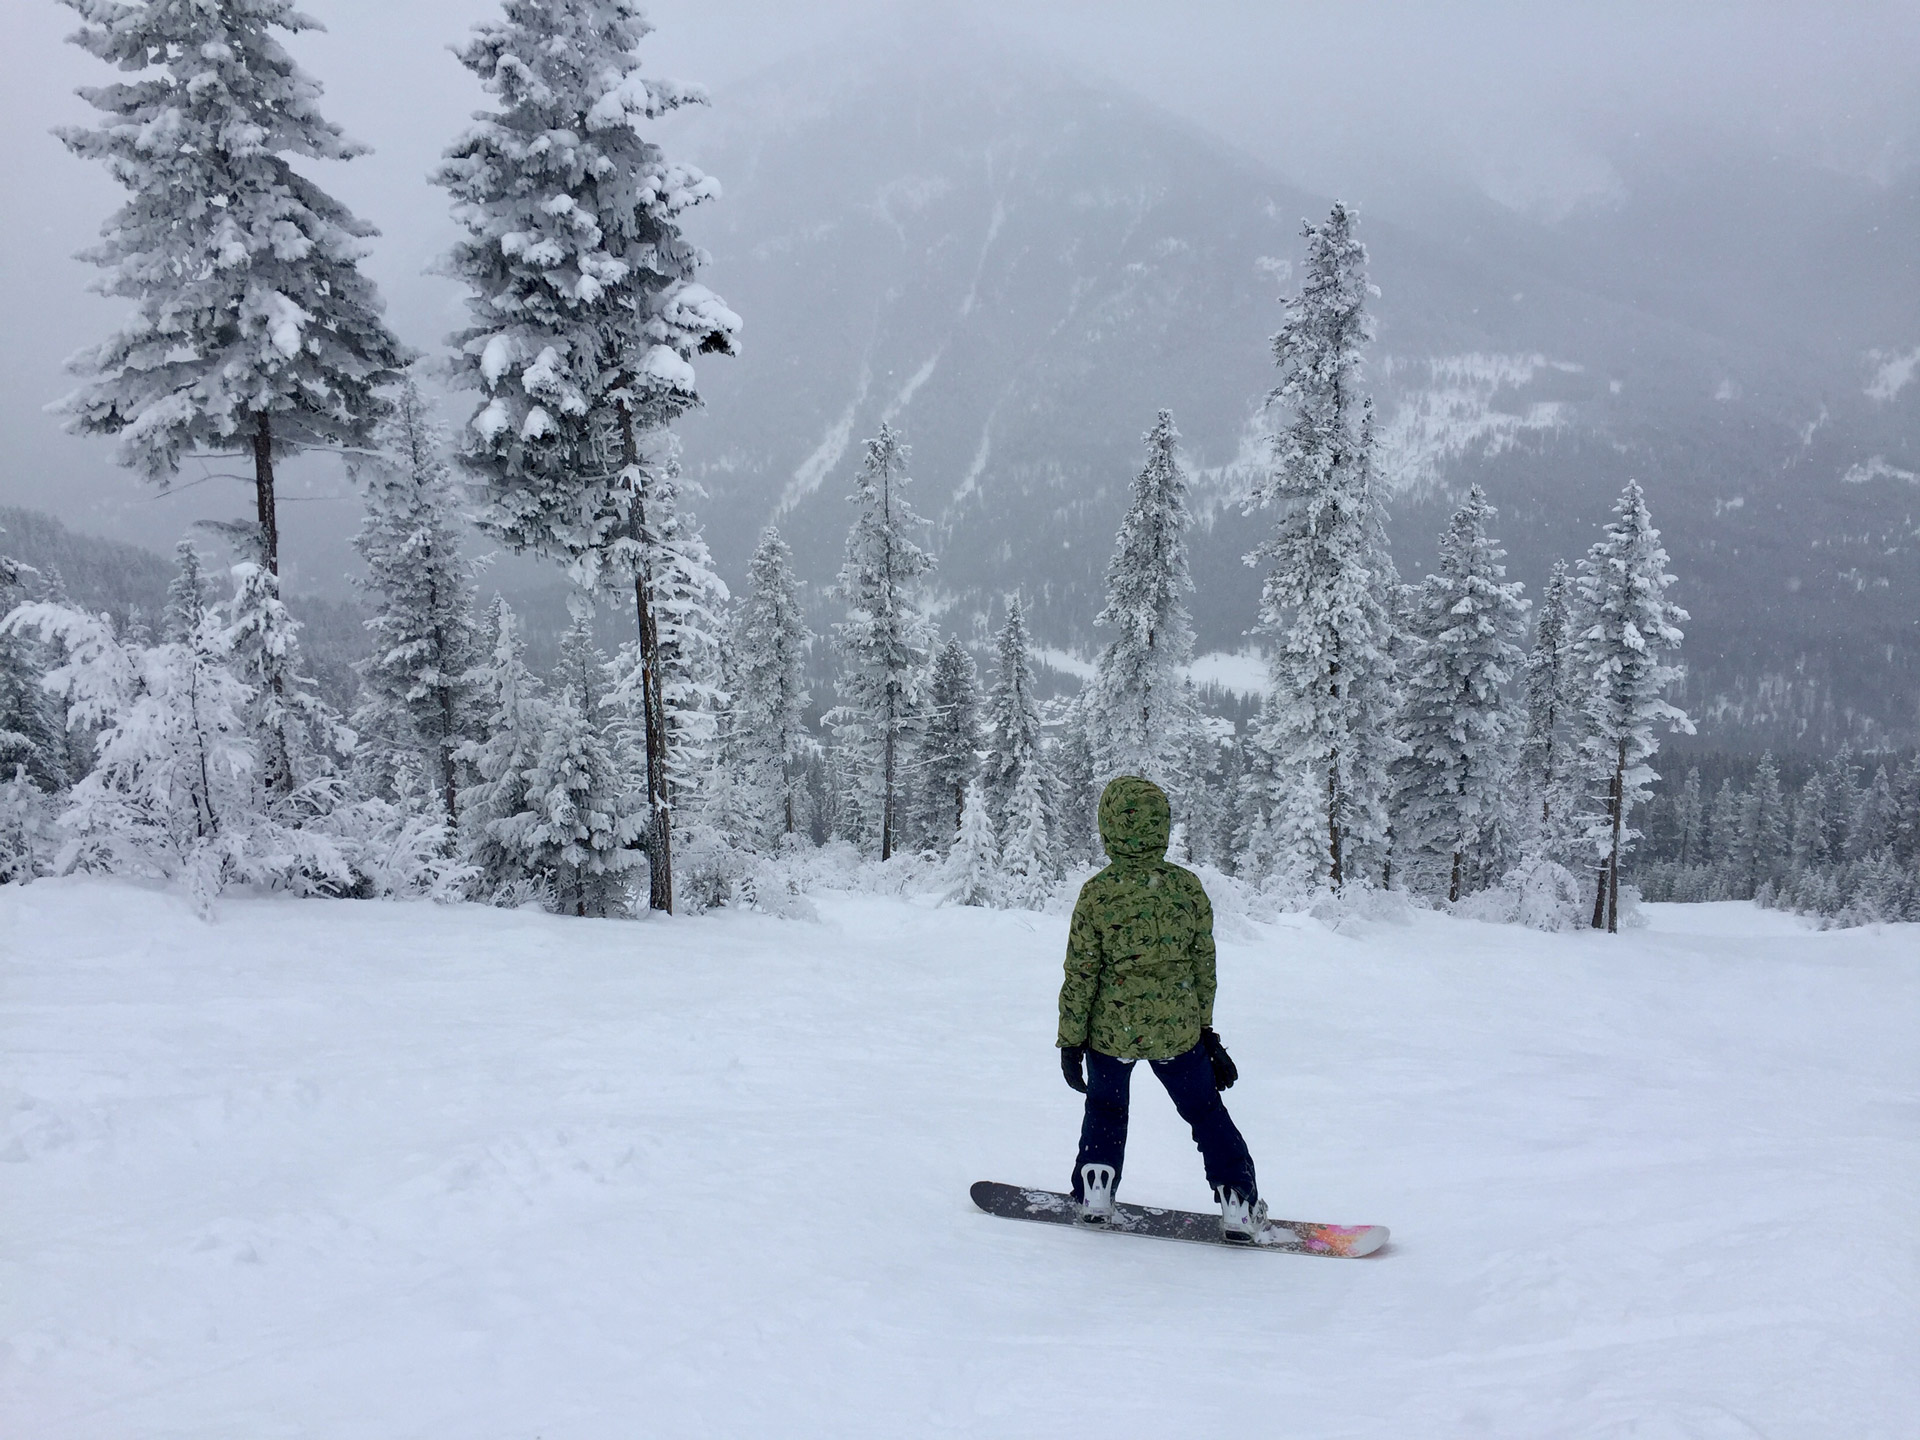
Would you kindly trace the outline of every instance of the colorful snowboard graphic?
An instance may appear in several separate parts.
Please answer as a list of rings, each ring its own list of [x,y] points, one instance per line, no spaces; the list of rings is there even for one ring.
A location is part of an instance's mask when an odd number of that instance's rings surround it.
[[[1002,1217],[1251,1250],[1355,1259],[1375,1252],[1387,1242],[1390,1233],[1384,1226],[1347,1226],[1269,1219],[1262,1235],[1252,1242],[1228,1242],[1222,1238],[1220,1215],[1117,1203],[1114,1221],[1106,1225],[1081,1226],[1075,1217],[1069,1195],[981,1180],[972,1186],[969,1194],[977,1206],[988,1213]]]

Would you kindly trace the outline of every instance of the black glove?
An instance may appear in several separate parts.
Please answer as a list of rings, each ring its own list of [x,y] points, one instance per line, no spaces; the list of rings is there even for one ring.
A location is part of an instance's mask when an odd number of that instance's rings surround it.
[[[1203,1027],[1201,1031],[1201,1045],[1205,1048],[1211,1065],[1216,1091],[1223,1091],[1233,1086],[1238,1078],[1237,1068],[1227,1052],[1217,1033],[1210,1027]]]
[[[1067,1084],[1075,1091],[1083,1094],[1087,1093],[1087,1083],[1083,1073],[1085,1054],[1085,1046],[1060,1047],[1061,1068]]]

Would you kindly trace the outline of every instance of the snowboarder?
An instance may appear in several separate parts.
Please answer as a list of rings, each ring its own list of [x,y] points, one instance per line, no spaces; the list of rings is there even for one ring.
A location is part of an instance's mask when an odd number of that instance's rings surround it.
[[[1127,1136],[1130,1082],[1135,1061],[1146,1060],[1190,1127],[1222,1213],[1223,1237],[1251,1243],[1265,1226],[1266,1204],[1258,1199],[1253,1161],[1219,1094],[1237,1080],[1237,1070],[1211,1026],[1216,977],[1211,904],[1198,877],[1165,859],[1171,825],[1169,800],[1157,784],[1124,775],[1107,784],[1099,802],[1097,827],[1111,863],[1083,885],[1073,913],[1059,1005],[1058,1045],[1066,1083],[1087,1098],[1070,1190],[1081,1221],[1106,1225],[1112,1218]]]

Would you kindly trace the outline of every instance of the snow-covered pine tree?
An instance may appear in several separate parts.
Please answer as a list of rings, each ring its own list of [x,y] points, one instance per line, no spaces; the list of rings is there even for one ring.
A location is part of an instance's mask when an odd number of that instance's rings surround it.
[[[950,852],[947,867],[948,895],[951,902],[972,906],[985,906],[994,903],[998,888],[999,851],[981,787],[978,780],[968,782],[964,795],[959,833]]]
[[[1837,862],[1851,857],[1851,825],[1860,801],[1862,791],[1857,764],[1850,744],[1843,743],[1839,750],[1830,756],[1823,770],[1825,805],[1823,821],[1828,853]]]
[[[524,809],[501,824],[510,847],[528,858],[531,870],[548,881],[556,913],[601,917],[625,912],[629,876],[644,860],[636,846],[645,832],[647,811],[625,781],[607,732],[605,705],[607,660],[593,645],[590,623],[577,616],[563,639],[556,680],[560,694],[550,705],[537,759],[526,773]]]
[[[1529,854],[1563,860],[1572,835],[1572,818],[1578,803],[1578,770],[1575,743],[1580,701],[1584,698],[1573,684],[1571,637],[1571,579],[1565,562],[1556,561],[1542,594],[1535,622],[1533,644],[1525,659],[1523,686],[1523,724],[1516,769],[1515,797],[1524,808],[1522,837]]]
[[[1275,441],[1275,467],[1254,492],[1249,505],[1279,507],[1274,531],[1247,561],[1267,567],[1257,625],[1271,640],[1271,698],[1263,741],[1281,768],[1310,776],[1319,814],[1323,874],[1336,889],[1382,855],[1388,829],[1385,800],[1388,767],[1396,751],[1391,722],[1396,698],[1389,605],[1397,581],[1386,543],[1383,506],[1374,481],[1372,406],[1358,391],[1364,346],[1372,337],[1365,249],[1355,236],[1353,211],[1337,203],[1324,224],[1306,226],[1307,254],[1301,291],[1287,302],[1285,319],[1271,346],[1282,378],[1268,398],[1292,411]]]
[[[474,608],[474,564],[462,557],[456,488],[443,454],[444,437],[410,377],[398,388],[379,436],[379,458],[354,466],[364,493],[365,513],[354,545],[369,569],[363,586],[374,600],[375,612],[365,624],[374,637],[375,652],[356,666],[364,696],[353,723],[368,748],[381,750],[376,762],[389,777],[400,768],[413,768],[438,806],[450,846],[458,828],[458,793],[466,778],[456,755],[477,733],[481,702],[474,670],[481,657]]]
[[[1008,908],[1037,910],[1043,908],[1056,883],[1057,873],[1049,838],[1048,806],[1044,765],[1036,762],[1022,769],[1007,808],[1007,820],[1000,857],[1000,902]]]
[[[1920,864],[1920,751],[1909,755],[1896,772],[1893,783],[1896,811],[1893,835],[1893,849],[1898,862],[1913,872]]]
[[[848,537],[836,591],[847,605],[847,619],[834,627],[834,643],[843,663],[835,686],[839,703],[826,719],[858,774],[858,792],[846,798],[862,807],[861,831],[877,840],[881,860],[891,858],[903,816],[896,811],[902,788],[901,766],[922,725],[932,631],[918,604],[918,583],[935,562],[912,538],[924,523],[906,501],[908,450],[885,423],[868,443],[851,499],[860,510]]]
[[[73,788],[60,825],[72,838],[57,862],[57,869],[94,868],[181,880],[203,916],[224,886],[233,881],[339,891],[352,881],[341,847],[319,832],[285,824],[259,804],[257,742],[247,712],[253,693],[227,665],[230,632],[219,612],[208,612],[186,640],[142,648],[121,640],[104,617],[41,601],[17,608],[0,627],[17,635],[29,627],[62,646],[66,659],[46,676],[49,687],[68,701],[71,723],[94,736],[95,765]]]
[[[1790,864],[1796,872],[1811,872],[1825,865],[1832,857],[1826,830],[1827,791],[1825,778],[1816,772],[1805,781],[1797,794],[1789,842]]]
[[[88,382],[61,404],[75,433],[120,435],[120,461],[164,487],[186,456],[239,452],[252,458],[262,564],[279,572],[274,459],[302,448],[362,445],[380,408],[376,393],[409,358],[385,324],[377,289],[359,270],[372,229],[295,168],[295,161],[350,159],[367,152],[319,112],[320,86],[293,62],[275,35],[321,28],[286,0],[61,0],[82,17],[72,42],[134,79],[79,92],[105,117],[101,124],[58,132],[75,155],[100,160],[132,196],[103,226],[103,242],[84,256],[104,269],[96,288],[136,307],[127,327],[70,363]]]
[[[1741,818],[1741,841],[1749,867],[1742,884],[1743,896],[1754,897],[1762,885],[1777,884],[1782,878],[1788,843],[1787,812],[1777,763],[1770,750],[1762,754],[1744,801]]]
[[[1023,820],[1014,803],[1025,775],[1042,767],[1042,726],[1037,703],[1022,601],[1017,593],[1006,597],[1006,618],[996,640],[996,666],[984,716],[983,735],[986,751],[981,777],[991,819],[1005,847],[1012,843],[1013,828]]]
[[[313,679],[303,673],[298,625],[279,599],[279,577],[263,563],[245,562],[233,566],[234,594],[219,612],[226,628],[227,664],[251,693],[246,714],[259,751],[258,779],[264,808],[279,809],[302,788],[339,773],[339,762],[352,754],[356,736],[317,692]],[[250,537],[250,529],[233,533]]]
[[[1870,859],[1892,846],[1898,818],[1891,778],[1883,763],[1877,767],[1871,781],[1861,790],[1850,821],[1847,848],[1849,858],[1862,861]]]
[[[1686,612],[1665,597],[1673,578],[1638,482],[1629,481],[1615,507],[1615,519],[1581,562],[1578,581],[1580,610],[1576,623],[1577,682],[1584,688],[1581,749],[1589,777],[1604,789],[1603,810],[1589,826],[1588,837],[1599,855],[1599,883],[1591,925],[1617,932],[1620,859],[1637,834],[1627,823],[1634,806],[1646,803],[1649,783],[1659,777],[1646,765],[1658,748],[1655,726],[1690,734],[1694,727],[1686,714],[1662,698],[1667,687],[1679,678],[1680,670],[1663,658],[1680,645]]]
[[[1182,724],[1173,741],[1173,761],[1169,771],[1182,815],[1183,848],[1175,858],[1190,864],[1218,864],[1223,857],[1219,841],[1223,830],[1231,830],[1227,792],[1222,786],[1224,757],[1233,736],[1230,722],[1203,714],[1197,690],[1190,678],[1182,681]]]
[[[162,640],[176,644],[190,636],[211,605],[210,587],[197,549],[189,539],[181,539],[175,548],[176,574],[169,584],[162,616]]]
[[[1175,454],[1179,437],[1170,412],[1162,410],[1144,440],[1148,456],[1133,485],[1132,500],[1120,526],[1106,574],[1106,602],[1094,623],[1115,633],[1099,656],[1089,700],[1104,776],[1131,774],[1168,784],[1191,725],[1182,673],[1192,654],[1193,634],[1185,597],[1193,591],[1186,546],[1188,482]]]
[[[768,756],[759,736],[748,725],[746,688],[741,678],[740,648],[735,617],[726,617],[720,639],[720,683],[732,701],[715,715],[716,731],[700,789],[699,822],[711,830],[709,852],[718,860],[720,850],[762,853],[774,847],[782,834],[780,771]],[[681,805],[676,812],[684,822],[688,811]]]
[[[736,747],[744,774],[734,777],[754,799],[765,844],[796,833],[806,757],[811,744],[805,717],[812,700],[806,677],[806,659],[813,637],[806,625],[797,580],[792,571],[791,550],[773,526],[763,529],[749,566],[747,593],[735,629],[735,662],[738,679],[733,708]]]
[[[458,336],[458,374],[481,393],[462,457],[485,484],[488,526],[515,546],[560,558],[588,592],[622,576],[634,588],[649,805],[652,908],[672,910],[669,704],[655,589],[673,543],[656,489],[674,482],[666,428],[698,401],[693,356],[729,352],[740,319],[694,277],[707,258],[680,233],[684,211],[719,194],[718,184],[691,166],[673,162],[643,133],[650,122],[683,105],[705,103],[703,89],[642,75],[636,51],[651,28],[636,0],[505,0],[503,19],[480,24],[458,56],[497,103],[449,150],[435,180],[448,190],[467,237],[456,246],[448,268],[468,285],[471,325]]]
[[[1101,863],[1101,850],[1097,825],[1097,807],[1101,784],[1098,761],[1087,704],[1087,692],[1083,689],[1065,708],[1059,739],[1051,753],[1055,800],[1054,842],[1060,859],[1067,866]]]
[[[1674,838],[1675,858],[1683,868],[1699,863],[1703,853],[1705,811],[1698,768],[1690,766],[1674,805]]]
[[[1394,763],[1397,796],[1396,839],[1414,884],[1442,888],[1451,902],[1504,872],[1508,769],[1512,762],[1509,682],[1518,672],[1522,654],[1517,643],[1527,605],[1518,582],[1504,582],[1503,551],[1487,532],[1496,512],[1476,484],[1440,539],[1439,570],[1418,587],[1410,618],[1400,723],[1404,752]]]
[[[455,757],[474,777],[458,796],[465,855],[479,867],[483,893],[496,902],[520,903],[537,882],[531,854],[519,844],[519,830],[510,822],[528,808],[528,775],[540,753],[550,723],[551,708],[538,679],[528,667],[517,617],[503,598],[496,598],[490,610],[488,655],[474,674],[485,710],[480,739],[467,741]]]
[[[644,529],[653,635],[651,655],[644,639],[623,645],[612,663],[610,700],[623,741],[652,766],[656,757],[662,788],[658,793],[670,821],[680,806],[699,803],[701,789],[712,772],[721,715],[730,702],[721,670],[730,592],[715,568],[697,517],[686,507],[678,462],[669,455],[650,480]],[[654,769],[648,768],[649,794],[653,794]],[[655,719],[659,725],[658,747],[652,738]]]
[[[966,798],[978,775],[980,739],[978,677],[974,659],[957,636],[950,636],[935,658],[931,679],[925,729],[917,755],[921,803],[920,828],[930,844],[945,849],[956,843],[965,823]]]
[[[0,782],[11,781],[19,772],[44,793],[53,794],[65,789],[71,780],[64,720],[59,706],[43,684],[47,666],[42,647],[21,629],[0,630]],[[28,602],[25,577],[30,572],[9,557],[0,554],[0,618]]]

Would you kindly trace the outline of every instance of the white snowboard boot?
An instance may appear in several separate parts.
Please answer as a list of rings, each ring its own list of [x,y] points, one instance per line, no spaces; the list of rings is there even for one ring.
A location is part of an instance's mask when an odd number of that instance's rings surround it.
[[[1215,1192],[1222,1211],[1222,1239],[1230,1243],[1253,1244],[1265,1228],[1268,1209],[1264,1200],[1249,1203],[1239,1192],[1222,1186]]]
[[[1115,1174],[1112,1166],[1090,1163],[1082,1167],[1081,1174],[1083,1198],[1076,1206],[1077,1219],[1083,1224],[1102,1225],[1111,1223],[1114,1216],[1114,1198],[1113,1194]]]

